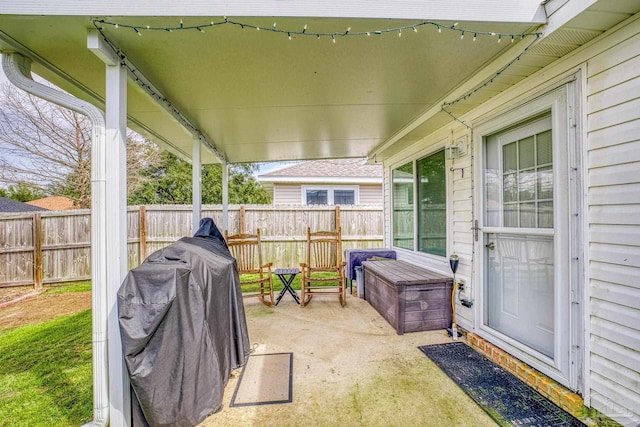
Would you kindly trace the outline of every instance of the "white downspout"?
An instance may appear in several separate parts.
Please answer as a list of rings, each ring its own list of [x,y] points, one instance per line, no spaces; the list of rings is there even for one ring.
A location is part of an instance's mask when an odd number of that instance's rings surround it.
[[[221,159],[222,175],[222,230],[229,230],[229,223],[228,206],[229,202],[228,181],[229,171],[228,164],[225,159]]]
[[[201,146],[201,140],[195,135],[192,142],[192,220],[192,236],[198,229],[201,216],[202,204],[202,189]]]
[[[92,167],[91,248],[92,269],[91,273],[92,285],[93,370],[94,420],[88,425],[97,426],[106,426],[109,422],[109,398],[107,352],[108,348],[107,335],[107,303],[106,233],[106,182],[105,178],[106,168],[106,151],[105,114],[98,108],[75,97],[34,81],[31,77],[31,60],[17,53],[3,53],[2,64],[7,79],[18,88],[36,96],[89,117],[92,124]]]

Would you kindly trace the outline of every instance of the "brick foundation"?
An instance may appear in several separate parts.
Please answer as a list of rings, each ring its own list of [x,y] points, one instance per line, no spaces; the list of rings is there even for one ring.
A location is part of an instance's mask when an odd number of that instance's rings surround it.
[[[552,402],[577,418],[584,419],[587,417],[588,413],[587,409],[581,396],[573,392],[506,352],[473,333],[467,332],[467,341],[470,346],[536,390]]]

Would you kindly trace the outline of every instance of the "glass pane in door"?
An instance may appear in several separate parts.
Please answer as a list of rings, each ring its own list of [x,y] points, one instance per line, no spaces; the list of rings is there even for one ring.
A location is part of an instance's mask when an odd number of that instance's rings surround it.
[[[553,238],[547,236],[496,234],[489,234],[487,238],[488,252],[488,282],[486,318],[487,324],[494,329],[527,345],[552,358],[554,353],[554,285]]]

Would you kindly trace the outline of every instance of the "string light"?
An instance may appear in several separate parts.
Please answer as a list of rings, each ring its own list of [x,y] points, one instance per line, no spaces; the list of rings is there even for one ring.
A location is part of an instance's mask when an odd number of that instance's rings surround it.
[[[195,30],[200,31],[204,29],[226,24],[237,26],[244,30],[246,28],[254,28],[258,31],[265,30],[278,33],[282,33],[287,35],[324,36],[330,37],[334,40],[339,36],[370,36],[372,33],[378,35],[386,33],[395,33],[400,34],[404,30],[412,30],[418,33],[418,27],[423,26],[434,26],[441,34],[443,29],[446,30],[459,32],[462,40],[465,33],[474,33],[474,41],[479,36],[494,36],[498,35],[499,40],[503,37],[510,37],[513,41],[517,37],[524,38],[525,36],[534,35],[538,36],[542,33],[502,33],[479,31],[467,28],[458,28],[459,23],[456,22],[451,25],[444,25],[440,23],[429,21],[422,21],[399,27],[362,31],[353,31],[349,26],[345,32],[316,32],[308,31],[308,26],[305,24],[302,30],[296,31],[289,29],[281,29],[277,27],[277,22],[273,22],[272,27],[263,27],[243,22],[234,21],[229,19],[225,16],[222,21],[212,21],[205,23],[194,25],[185,25],[181,18],[178,26],[157,27],[146,25],[132,25],[109,21],[105,19],[94,19],[93,22],[97,29],[102,25],[112,26],[116,28],[122,27],[132,29],[137,32],[142,29],[146,31],[158,31],[171,32],[175,30]]]
[[[328,32],[308,32],[306,23],[301,31],[295,31],[278,29],[275,21],[271,29],[250,24],[229,20],[225,16],[223,21],[216,22],[212,21],[207,24],[185,26],[181,18],[179,27],[158,27],[131,25],[112,22],[102,19],[96,19],[92,21],[94,26],[101,34],[103,38],[119,56],[141,87],[153,92],[153,96],[170,105],[170,107],[176,114],[180,114],[179,110],[167,100],[156,94],[153,90],[138,79],[136,71],[126,60],[126,56],[110,42],[102,32],[102,25],[108,25],[117,28],[122,27],[132,29],[138,36],[142,36],[141,27],[149,31],[164,31],[170,33],[174,30],[196,30],[204,34],[203,27],[213,27],[224,24],[239,26],[243,31],[245,27],[254,28],[258,31],[263,29],[275,32],[286,33],[290,41],[293,34],[308,36],[315,36],[319,39],[323,36],[330,36],[335,45],[337,36],[370,36],[372,32],[378,36],[384,33],[397,32],[401,38],[403,29],[410,29],[417,33],[417,26],[429,25],[437,27],[438,33],[442,33],[443,25],[435,22],[425,21],[401,27],[370,31],[352,32],[349,26],[344,33]],[[520,33],[499,33],[457,28],[457,22],[449,27],[443,26],[447,30],[460,32],[460,39],[464,39],[465,32],[472,32],[474,43],[479,35],[494,36],[498,35],[498,43],[500,43],[503,36],[512,38],[510,43],[514,43],[516,36],[523,40],[526,36],[535,35],[536,37],[518,56],[504,66],[492,76],[471,90],[452,101],[444,102],[441,106],[441,110],[466,127],[471,128],[445,108],[469,98],[480,90],[489,85],[508,68],[520,59],[523,54],[529,50],[538,39],[542,36],[542,32]],[[214,146],[214,151],[219,152]]]
[[[541,33],[535,33],[536,38],[531,41],[516,58],[513,59],[501,68],[494,74],[483,82],[471,90],[462,95],[456,99],[451,101],[445,102],[441,106],[444,111],[451,115],[452,114],[445,110],[445,107],[451,106],[462,101],[467,99],[480,90],[493,83],[495,79],[503,73],[509,68],[516,62],[520,60],[521,56],[525,54],[534,44],[541,37]]]

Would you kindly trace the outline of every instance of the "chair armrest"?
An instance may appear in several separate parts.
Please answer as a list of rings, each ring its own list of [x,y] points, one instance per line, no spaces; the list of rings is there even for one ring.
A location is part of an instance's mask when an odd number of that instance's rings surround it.
[[[260,268],[268,268],[270,269],[273,265],[273,263],[271,262],[267,263],[266,263],[260,266]]]
[[[307,266],[307,264],[305,263],[301,263],[299,264],[301,268],[306,268]]]

